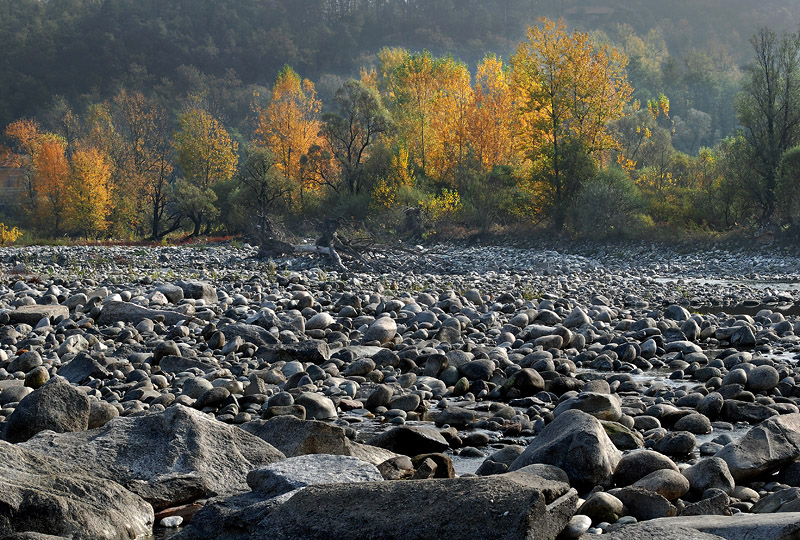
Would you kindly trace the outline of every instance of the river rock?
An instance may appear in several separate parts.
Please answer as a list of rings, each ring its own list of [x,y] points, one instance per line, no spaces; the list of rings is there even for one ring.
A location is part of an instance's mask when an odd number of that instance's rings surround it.
[[[247,488],[246,475],[249,470],[284,459],[284,455],[266,442],[237,427],[230,426],[209,418],[200,412],[178,405],[173,405],[162,412],[136,417],[117,417],[98,429],[77,433],[60,434],[45,432],[23,444],[26,449],[92,469],[99,475],[123,484],[136,479],[157,485],[163,477],[176,474],[195,474],[202,479],[207,493],[224,493]]]
[[[740,439],[728,444],[714,455],[727,463],[731,475],[736,482],[743,482],[757,477],[765,473],[778,469],[800,457],[800,413],[794,413],[770,418],[752,428]]]
[[[449,448],[449,444],[436,428],[424,426],[397,426],[374,437],[367,441],[368,444],[389,450],[396,453],[413,457],[422,454],[443,452]]]
[[[314,392],[304,392],[296,397],[294,401],[295,405],[300,405],[304,407],[306,411],[306,418],[314,420],[324,420],[335,419],[337,416],[336,408],[330,398]]]
[[[671,502],[685,495],[690,490],[690,483],[688,479],[680,473],[670,469],[660,469],[649,474],[633,483],[632,487],[645,489],[652,492],[657,493]]]
[[[627,454],[621,458],[614,472],[614,481],[617,486],[627,486],[655,471],[663,469],[669,469],[679,473],[679,469],[671,459],[657,452],[650,450],[644,450]]]
[[[207,304],[213,304],[219,301],[216,289],[214,286],[207,282],[201,281],[179,281],[175,284],[182,289],[185,297],[197,300],[203,300]]]
[[[789,540],[800,537],[800,513],[796,512],[785,512],[787,513],[738,515],[733,517],[704,515],[698,516],[685,516],[659,519],[649,522],[652,526],[668,530],[678,527],[693,529],[701,532],[720,536],[728,540],[766,539],[775,540]]]
[[[622,417],[621,406],[621,398],[616,394],[606,394],[594,392],[582,392],[576,396],[568,399],[559,404],[553,412],[556,417],[568,410],[579,410],[589,414],[600,420],[617,421]]]
[[[613,472],[621,458],[621,454],[608,437],[600,421],[590,415],[579,410],[567,410],[558,416],[539,433],[520,456],[511,465],[508,470],[513,471],[534,463],[542,463],[557,466],[566,472],[572,485],[581,490],[587,490],[597,485],[606,486],[610,485]]]
[[[104,304],[101,312],[97,320],[97,324],[102,326],[109,325],[119,322],[129,323],[136,325],[143,320],[148,319],[152,320],[161,316],[166,324],[174,324],[182,320],[187,319],[187,315],[176,311],[150,309],[133,303],[116,300],[112,300]]]
[[[383,481],[382,473],[373,465],[362,461],[356,458],[342,455],[310,454],[302,456],[291,457],[276,463],[257,468],[249,472],[247,476],[247,483],[252,489],[269,498],[307,486],[334,483],[344,483],[378,481]]]
[[[45,305],[33,304],[19,307],[12,311],[8,312],[11,323],[20,323],[27,324],[34,326],[42,319],[48,319],[53,320],[60,317],[69,317],[69,308],[62,305]]]
[[[671,520],[682,519],[680,518],[663,518],[657,521],[664,523],[657,523],[653,520],[636,523],[614,528],[614,530],[603,536],[603,540],[727,540],[722,537],[717,535],[701,532],[693,528],[668,523]]]
[[[696,496],[700,496],[708,489],[714,488],[719,489],[727,494],[731,493],[735,485],[734,479],[731,475],[726,461],[718,457],[711,457],[700,460],[690,467],[686,468],[683,472],[689,483],[691,492]]]
[[[607,522],[616,522],[624,513],[624,505],[621,500],[607,492],[601,491],[591,494],[580,507],[578,511],[579,514],[586,515],[590,517],[594,523]]]
[[[29,439],[41,431],[48,430],[58,433],[87,430],[90,413],[90,404],[89,399],[85,392],[72,386],[63,377],[54,377],[45,384],[23,398],[6,421],[5,439],[11,442],[21,442]]]
[[[565,484],[549,481],[535,475],[521,473],[484,477],[388,482],[375,482],[310,486],[298,492],[259,525],[252,538],[276,540],[302,538],[306,540],[337,538],[341,540],[372,538],[391,540],[437,540],[443,538],[466,538],[474,536],[477,530],[484,540],[538,539],[552,540],[562,531],[574,514],[578,495]],[[442,500],[460,501],[455,505],[448,505],[448,519],[441,520]]]
[[[769,391],[776,387],[780,379],[780,376],[777,370],[773,367],[769,365],[761,365],[751,370],[747,376],[746,389],[755,393],[765,391]]]
[[[88,470],[77,466],[71,461],[60,461],[0,440],[0,538],[27,531],[66,536],[72,538],[89,538],[117,540],[149,535],[154,521],[153,509],[148,503],[116,483],[99,477]],[[99,469],[94,463],[90,470]]]
[[[390,317],[380,317],[373,322],[364,333],[364,341],[367,342],[377,341],[383,344],[392,340],[397,332],[397,323]]]
[[[635,517],[638,521],[654,519],[661,517],[669,517],[677,515],[677,510],[666,498],[659,494],[645,489],[629,486],[630,487],[616,488],[608,491],[610,494],[618,498],[625,506],[628,515]]]

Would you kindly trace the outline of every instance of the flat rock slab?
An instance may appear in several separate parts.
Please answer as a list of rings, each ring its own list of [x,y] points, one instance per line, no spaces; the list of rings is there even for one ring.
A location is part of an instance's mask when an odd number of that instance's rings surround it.
[[[175,474],[193,474],[200,478],[207,492],[218,494],[249,489],[246,482],[246,475],[250,470],[284,459],[284,455],[266,442],[236,427],[219,422],[198,411],[174,404],[162,412],[138,417],[117,417],[98,429],[78,433],[62,434],[44,432],[25,443],[24,448],[95,470],[97,474],[124,485],[132,481],[143,481],[156,485],[162,481],[171,481]]]
[[[534,475],[521,473],[515,475],[410,481],[390,481],[310,486],[301,490],[260,523],[251,538],[268,540],[314,539],[360,540],[371,538],[387,540],[432,540],[479,537],[483,540],[510,540],[523,539],[552,540],[558,535],[574,514],[578,494],[564,483],[548,481]],[[556,499],[548,502],[544,489],[562,494]]]
[[[327,342],[319,340],[313,339],[290,344],[283,344],[279,343],[266,345],[258,349],[256,356],[260,359],[266,362],[273,363],[281,360],[288,362],[296,360],[302,362],[310,362],[318,365],[323,363],[330,359],[331,353]]]
[[[382,481],[383,477],[378,469],[373,465],[362,461],[354,457],[338,455],[313,454],[288,458],[282,461],[252,470],[247,474],[247,482],[252,489],[268,497],[273,497],[311,485],[338,483],[350,483],[376,481]]]
[[[186,314],[175,311],[151,309],[128,302],[116,301],[111,301],[104,304],[101,312],[97,320],[97,325],[109,325],[120,321],[136,325],[145,319],[149,319],[153,320],[158,317],[162,317],[166,324],[174,324],[182,320],[186,320],[192,317]]]
[[[12,444],[0,441],[0,537],[27,531],[72,538],[88,538],[118,540],[134,538],[150,534],[154,519],[152,506],[117,483],[103,479],[80,467],[33,452]]]
[[[658,524],[653,521],[646,521],[648,522],[637,523],[620,527],[606,534],[602,535],[603,540],[724,540],[723,536],[701,532],[695,529],[678,525]],[[664,520],[675,519],[677,518],[664,518]],[[581,538],[591,538],[587,535]],[[592,539],[596,535],[591,535]]]
[[[683,527],[718,536],[730,540],[752,540],[756,539],[783,540],[795,540],[800,538],[800,512],[782,512],[771,514],[746,514],[729,517],[708,515],[684,517],[662,518],[648,522],[654,525],[666,529],[673,527]]]
[[[60,305],[28,305],[26,306],[21,306],[14,310],[8,313],[12,323],[22,323],[34,326],[42,319],[45,318],[52,320],[60,316],[69,317],[69,310],[66,306]]]

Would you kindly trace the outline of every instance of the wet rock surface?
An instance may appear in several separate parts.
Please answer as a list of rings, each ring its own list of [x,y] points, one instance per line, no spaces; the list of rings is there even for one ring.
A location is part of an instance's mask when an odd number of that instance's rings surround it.
[[[315,259],[260,260],[251,246],[220,245],[200,248],[54,247],[0,248],[0,264],[7,268],[0,286],[0,434],[6,447],[41,460],[60,460],[82,468],[99,487],[118,484],[132,506],[156,509],[158,518],[144,525],[182,523],[184,538],[315,537],[358,537],[358,520],[380,537],[439,538],[435,515],[446,496],[464,516],[451,522],[453,536],[461,525],[497,530],[497,538],[512,538],[534,522],[545,539],[607,533],[615,538],[657,536],[663,522],[703,537],[746,535],[752,523],[732,515],[788,515],[799,508],[800,467],[799,302],[800,258],[781,252],[769,254],[718,249],[686,254],[661,246],[596,247],[570,251],[497,247],[440,246],[387,253],[370,271],[330,272]],[[66,529],[27,520],[12,512],[2,523],[3,532],[69,536]],[[126,519],[109,508],[99,517],[109,538],[126,537]],[[377,499],[384,507],[347,508],[347,502]],[[695,527],[697,516],[713,516],[717,529]],[[525,484],[523,503],[505,496]],[[80,507],[68,497],[57,503],[75,513]],[[43,492],[56,490],[41,478]]]

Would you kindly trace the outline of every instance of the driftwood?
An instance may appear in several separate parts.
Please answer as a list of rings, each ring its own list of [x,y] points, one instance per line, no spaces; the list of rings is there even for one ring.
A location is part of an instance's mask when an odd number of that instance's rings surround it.
[[[327,256],[335,267],[342,272],[348,271],[336,249],[336,245],[342,243],[336,232],[339,223],[331,219],[325,222],[322,235],[315,245],[295,245],[284,240],[287,236],[283,231],[281,226],[277,224],[264,214],[256,216],[257,221],[251,234],[252,239],[259,247],[259,257],[265,258],[307,253]]]

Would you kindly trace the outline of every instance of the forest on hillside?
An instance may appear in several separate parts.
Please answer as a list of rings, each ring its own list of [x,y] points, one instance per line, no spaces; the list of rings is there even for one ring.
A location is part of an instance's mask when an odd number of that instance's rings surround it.
[[[254,215],[292,223],[336,217],[369,226],[368,217],[388,232],[401,229],[405,210],[416,207],[425,218],[425,236],[446,225],[483,230],[511,224],[542,224],[584,236],[650,235],[654,230],[715,232],[764,226],[791,231],[798,215],[799,134],[798,51],[796,30],[800,17],[800,5],[787,1],[708,0],[675,2],[594,0],[164,0],[0,0],[0,128],[3,134],[0,161],[23,170],[24,200],[5,219],[36,235],[108,238],[161,237],[171,232],[239,234],[253,228]],[[542,91],[552,82],[574,89],[570,98]],[[761,102],[765,83],[778,82],[781,92]],[[782,125],[762,126],[763,115],[782,118]]]

